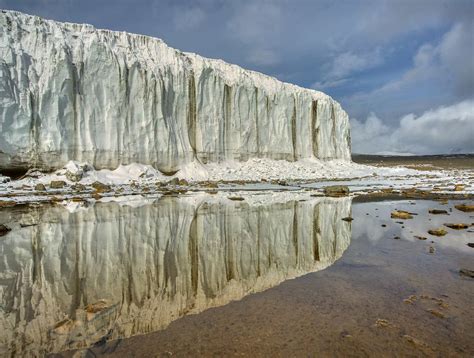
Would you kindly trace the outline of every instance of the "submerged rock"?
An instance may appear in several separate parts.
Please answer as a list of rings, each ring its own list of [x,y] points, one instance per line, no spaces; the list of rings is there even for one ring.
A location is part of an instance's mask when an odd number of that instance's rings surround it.
[[[384,319],[378,318],[375,323],[376,328],[377,327],[381,327],[383,328],[388,327],[392,325],[388,320]]]
[[[348,186],[342,185],[335,185],[333,186],[328,186],[324,188],[324,193],[326,196],[335,197],[341,197],[349,195],[349,190]]]
[[[435,316],[439,318],[445,318],[445,315],[441,312],[437,310],[431,309],[429,309],[428,312]]]

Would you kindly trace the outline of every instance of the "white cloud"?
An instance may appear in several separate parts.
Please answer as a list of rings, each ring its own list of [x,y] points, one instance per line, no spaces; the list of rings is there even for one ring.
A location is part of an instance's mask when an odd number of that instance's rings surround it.
[[[443,106],[425,112],[417,117],[413,112],[400,118],[398,127],[393,129],[386,125],[375,114],[371,114],[364,123],[355,119],[351,120],[353,144],[353,153],[364,153],[377,154],[388,152],[423,154],[452,153],[474,153],[474,98],[449,106]]]
[[[348,81],[348,77],[353,74],[365,70],[373,68],[383,63],[382,49],[378,48],[373,51],[365,53],[344,52],[335,57],[333,61],[323,66],[327,68],[323,81],[316,82],[310,86],[316,89],[322,89],[336,87]]]
[[[444,35],[438,44],[425,44],[421,45],[413,58],[413,66],[403,74],[400,79],[393,80],[374,90],[366,93],[358,93],[351,97],[351,101],[363,101],[369,98],[373,100],[393,94],[397,95],[404,91],[412,90],[430,82],[437,83],[449,89],[457,91],[464,97],[472,97],[474,94],[474,27],[472,23],[457,23]]]

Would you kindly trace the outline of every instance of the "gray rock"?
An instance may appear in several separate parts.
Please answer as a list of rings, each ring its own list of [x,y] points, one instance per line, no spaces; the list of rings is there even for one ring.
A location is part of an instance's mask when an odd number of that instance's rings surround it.
[[[179,180],[178,178],[174,178],[167,182],[168,185],[175,185],[173,186],[179,185]]]
[[[106,192],[111,191],[111,187],[109,185],[102,183],[98,181],[92,183],[92,187],[98,192]]]
[[[86,189],[86,187],[84,185],[77,183],[71,186],[72,191],[73,190],[79,192],[85,191]]]
[[[474,272],[473,270],[465,269],[460,269],[459,272],[460,275],[463,276],[467,277],[474,278]]]
[[[11,229],[3,224],[0,224],[0,236],[4,236],[5,235],[10,231],[11,231]]]
[[[66,178],[71,181],[73,182],[77,182],[81,180],[83,176],[83,171],[72,172],[67,170],[65,173]]]
[[[53,189],[60,189],[65,187],[67,183],[61,180],[56,180],[58,181],[51,181],[49,186]]]
[[[34,188],[36,192],[37,191],[46,191],[46,188],[44,184],[40,183],[39,183],[37,184],[36,184]]]

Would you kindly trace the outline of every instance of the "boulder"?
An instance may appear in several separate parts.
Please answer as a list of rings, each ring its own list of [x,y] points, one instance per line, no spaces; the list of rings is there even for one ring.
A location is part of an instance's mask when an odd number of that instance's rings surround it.
[[[61,180],[54,180],[56,181],[51,181],[49,185],[51,189],[60,189],[65,187],[66,186],[66,182]]]
[[[350,192],[348,186],[342,185],[335,185],[333,186],[328,186],[324,188],[324,193],[326,196],[335,197],[340,197],[349,195]]]

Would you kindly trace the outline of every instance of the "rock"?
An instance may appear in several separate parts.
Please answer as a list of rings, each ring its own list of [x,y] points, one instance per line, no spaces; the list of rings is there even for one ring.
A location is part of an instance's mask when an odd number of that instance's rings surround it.
[[[181,179],[178,181],[178,185],[183,186],[187,186],[189,185],[188,181],[185,180],[185,179]]]
[[[429,209],[429,213],[432,214],[436,215],[443,214],[447,214],[449,213],[445,210],[437,209]]]
[[[69,161],[64,167],[65,172],[64,174],[68,180],[75,182],[76,182],[80,181],[83,177],[84,173],[91,169],[87,164],[74,161]]]
[[[16,205],[17,203],[16,201],[12,200],[5,200],[7,201],[0,200],[0,208],[3,207],[12,207]]]
[[[386,227],[387,225],[386,224],[382,224],[381,227]]]
[[[394,237],[392,238],[396,240],[402,239],[398,236],[396,236]]]
[[[340,197],[349,195],[349,190],[348,186],[342,185],[335,185],[333,186],[328,186],[324,188],[324,193],[326,196],[335,197]]]
[[[73,185],[72,184],[71,189],[74,191],[78,192],[82,192],[86,190],[86,186],[78,183],[77,183]]]
[[[452,229],[459,230],[466,229],[470,226],[468,224],[460,223],[445,223],[444,226],[445,226]]]
[[[459,270],[459,274],[462,276],[473,278],[474,278],[474,271],[472,270],[467,269],[463,268]]]
[[[60,189],[65,187],[67,183],[61,180],[56,180],[58,181],[51,181],[49,185],[51,189]]]
[[[34,190],[37,191],[46,191],[46,188],[44,184],[40,183],[39,183],[35,185]]]
[[[454,188],[454,191],[461,191],[465,190],[465,186],[462,184],[456,184]]]
[[[469,243],[466,245],[472,248],[474,248],[474,243]]]
[[[383,319],[378,318],[375,323],[375,326],[380,327],[384,327],[382,328],[388,327],[392,324],[388,321],[389,320]]]
[[[446,230],[442,228],[437,228],[439,229],[434,229],[428,230],[428,232],[430,235],[439,236],[443,236],[447,234],[447,232]]]
[[[109,185],[99,182],[100,181],[95,181],[91,186],[95,189],[97,193],[100,193],[107,192],[111,191],[111,187]]]
[[[170,180],[167,182],[167,186],[168,185],[176,186],[179,185],[179,180],[178,178],[174,178]]]
[[[5,235],[9,232],[11,231],[11,229],[5,225],[4,224],[0,224],[0,236],[4,236]]]
[[[445,318],[445,315],[441,312],[433,309],[429,309],[428,312],[435,316],[439,318]]]
[[[203,182],[202,184],[201,182],[201,187],[211,188],[215,189],[218,188],[218,184],[215,182]]]
[[[411,219],[413,218],[413,214],[409,212],[400,210],[395,210],[391,212],[391,218],[402,219]]]
[[[404,303],[408,304],[412,304],[419,298],[415,295],[410,295],[409,297],[403,300]]]
[[[470,204],[458,204],[460,205],[455,205],[455,208],[461,211],[466,212],[474,212],[474,205]]]
[[[66,178],[71,181],[73,182],[77,182],[81,180],[82,178],[82,173],[72,173],[68,171],[66,171],[65,174]]]
[[[230,200],[237,201],[243,201],[244,199],[243,197],[235,196],[231,196],[227,198]]]
[[[342,218],[343,221],[350,222],[354,220],[352,217],[346,217]]]
[[[417,239],[420,240],[427,240],[427,238],[426,237],[418,236],[413,236]]]

